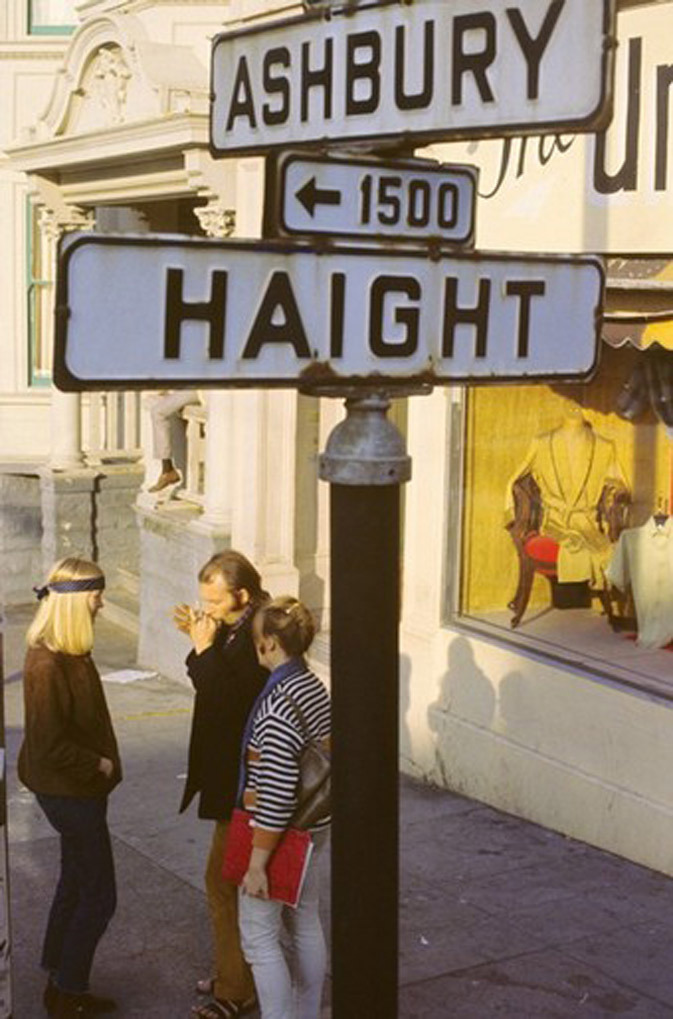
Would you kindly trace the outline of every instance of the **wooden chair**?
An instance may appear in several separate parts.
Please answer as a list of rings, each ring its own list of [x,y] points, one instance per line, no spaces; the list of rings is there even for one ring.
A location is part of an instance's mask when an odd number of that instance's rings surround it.
[[[519,625],[528,605],[535,572],[546,576],[552,585],[557,584],[557,563],[559,547],[554,540],[539,534],[543,516],[543,507],[539,488],[531,473],[527,473],[517,478],[513,485],[514,518],[507,526],[517,551],[519,562],[519,575],[516,591],[508,606],[513,613],[511,624],[513,629]],[[612,542],[616,541],[622,531],[627,525],[630,497],[628,490],[618,482],[610,482],[604,486],[596,510],[597,523],[600,530],[607,533]],[[610,592],[605,589],[599,589],[592,593],[600,598],[608,620],[612,624],[613,612]]]

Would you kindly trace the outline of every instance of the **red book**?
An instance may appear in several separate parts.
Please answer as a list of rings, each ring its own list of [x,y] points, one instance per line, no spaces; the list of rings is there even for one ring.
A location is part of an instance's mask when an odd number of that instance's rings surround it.
[[[270,898],[277,900],[294,907],[298,904],[313,848],[312,840],[309,831],[289,828],[283,834],[267,865],[267,872]],[[229,827],[224,853],[222,875],[225,880],[240,885],[248,869],[253,846],[254,823],[252,814],[240,809],[235,809]]]

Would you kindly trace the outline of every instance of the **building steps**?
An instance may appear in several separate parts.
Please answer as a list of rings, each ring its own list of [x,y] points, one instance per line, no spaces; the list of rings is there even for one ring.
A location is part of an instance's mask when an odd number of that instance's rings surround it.
[[[137,636],[139,632],[139,598],[138,591],[129,590],[125,583],[115,583],[113,586],[106,588],[102,616],[110,622]]]

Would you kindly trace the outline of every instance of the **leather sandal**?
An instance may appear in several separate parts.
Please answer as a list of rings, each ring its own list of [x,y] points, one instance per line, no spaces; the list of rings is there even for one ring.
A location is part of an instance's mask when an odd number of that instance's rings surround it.
[[[157,480],[152,486],[148,488],[148,493],[157,493],[162,491],[168,487],[176,484],[181,481],[181,474],[176,470],[174,469],[170,471],[162,472]]]
[[[257,1000],[255,996],[244,1001],[236,1001],[229,999],[221,999],[213,998],[204,1004],[193,1006],[191,1012],[192,1019],[236,1019],[249,1013],[257,1007]]]

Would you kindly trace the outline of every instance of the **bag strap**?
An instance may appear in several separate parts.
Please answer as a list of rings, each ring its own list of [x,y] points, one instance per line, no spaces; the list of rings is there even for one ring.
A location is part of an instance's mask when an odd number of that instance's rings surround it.
[[[314,739],[310,732],[306,717],[296,700],[282,690],[281,695],[291,706],[302,730],[302,734],[306,743],[313,741]]]

